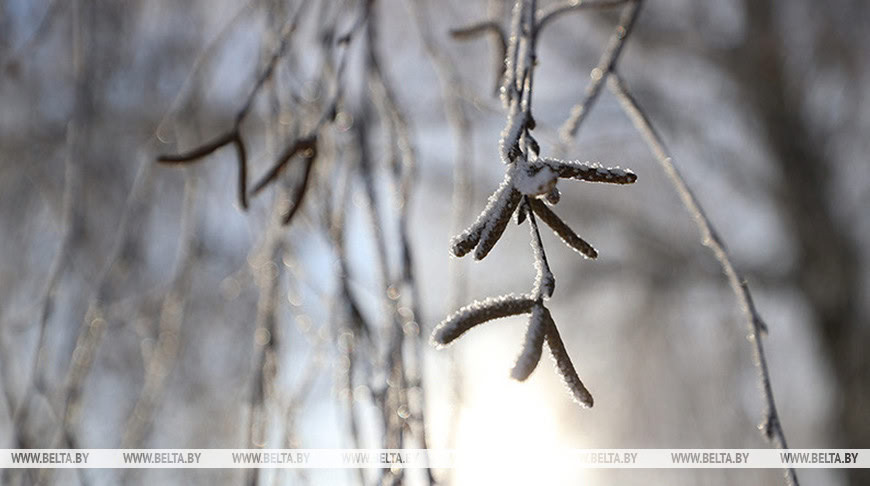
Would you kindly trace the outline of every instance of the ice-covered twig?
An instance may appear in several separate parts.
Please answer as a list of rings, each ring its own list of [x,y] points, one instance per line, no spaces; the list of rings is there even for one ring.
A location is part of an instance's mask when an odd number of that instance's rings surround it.
[[[551,297],[555,289],[555,279],[549,266],[536,220],[534,212],[528,210],[530,198],[526,195],[525,199],[526,211],[530,222],[531,244],[535,258],[535,263],[536,275],[533,292],[536,299],[548,298]]]
[[[584,241],[542,203],[534,198],[543,196],[552,202],[558,202],[559,194],[556,185],[558,178],[569,178],[583,181],[619,184],[630,184],[635,182],[637,177],[631,170],[618,168],[609,168],[594,164],[546,158],[529,162],[524,155],[509,165],[506,175],[498,189],[490,197],[487,205],[474,223],[459,235],[451,239],[451,249],[454,256],[461,257],[476,248],[475,259],[480,260],[486,257],[506,229],[507,223],[517,208],[521,197],[527,196],[534,211],[570,246],[590,258],[595,258],[598,254],[589,244]],[[520,225],[528,215],[522,210],[517,213],[517,221]]]
[[[506,109],[510,110],[511,105],[518,97],[521,86],[517,84],[519,54],[520,34],[522,27],[524,10],[527,6],[528,1],[518,0],[515,4],[513,9],[510,34],[507,40],[507,47],[505,59],[505,74],[502,85],[501,92],[501,97],[503,104]]]

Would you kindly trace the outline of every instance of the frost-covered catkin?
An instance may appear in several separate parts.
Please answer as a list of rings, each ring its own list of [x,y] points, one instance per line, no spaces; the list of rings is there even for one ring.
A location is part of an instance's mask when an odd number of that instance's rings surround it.
[[[582,254],[586,257],[592,259],[597,258],[598,254],[594,247],[580,237],[560,218],[542,202],[538,200],[531,200],[530,202],[533,212],[556,233],[565,244]]]
[[[514,187],[506,189],[504,195],[498,199],[497,203],[492,209],[482,231],[474,256],[475,260],[481,260],[487,256],[504,232],[511,217],[518,205],[522,196]]]
[[[546,332],[548,319],[551,321],[550,312],[541,304],[536,304],[532,310],[526,330],[524,345],[511,372],[511,377],[518,381],[523,381],[527,379],[534,370],[539,362],[542,355],[542,350]]]
[[[592,407],[594,402],[592,396],[579,377],[563,343],[555,324],[551,317],[547,323],[546,340],[549,349],[563,382],[569,390],[576,401],[585,407]]]
[[[560,178],[571,178],[583,181],[622,184],[630,184],[636,182],[637,176],[631,170],[619,168],[620,167],[610,168],[604,167],[596,163],[585,163],[577,161],[564,161],[556,159],[548,158],[542,161],[548,165],[557,173]]]
[[[436,345],[443,346],[448,344],[460,336],[465,332],[475,326],[491,320],[530,312],[536,302],[528,296],[516,296],[511,294],[495,298],[490,298],[483,301],[477,301],[463,307],[439,324],[433,332],[432,340]]]
[[[493,218],[494,214],[504,207],[513,190],[510,173],[508,173],[496,191],[489,197],[488,202],[484,209],[472,225],[460,234],[451,239],[451,250],[455,256],[460,257],[465,255],[477,246],[488,222]]]

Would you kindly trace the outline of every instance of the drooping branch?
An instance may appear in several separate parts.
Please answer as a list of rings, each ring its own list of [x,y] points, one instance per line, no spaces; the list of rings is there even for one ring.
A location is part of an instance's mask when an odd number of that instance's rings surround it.
[[[765,404],[765,417],[759,428],[768,440],[773,441],[779,449],[789,449],[775,402],[769,370],[762,340],[767,331],[767,327],[754,304],[747,282],[734,265],[722,239],[672,160],[661,138],[640,106],[631,94],[618,72],[613,71],[608,81],[608,87],[618,99],[623,109],[645,141],[668,177],[701,233],[701,242],[711,250],[721,266],[743,311],[749,330],[749,338],[753,345],[754,356],[761,386],[762,398]],[[785,472],[787,481],[794,486],[799,485],[795,469],[790,467]]]

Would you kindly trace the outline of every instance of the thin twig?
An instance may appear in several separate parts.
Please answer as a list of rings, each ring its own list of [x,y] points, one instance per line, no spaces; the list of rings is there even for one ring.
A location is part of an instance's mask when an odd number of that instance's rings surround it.
[[[201,146],[184,153],[171,155],[170,154],[162,155],[157,158],[158,162],[169,164],[183,164],[197,161],[224,146],[231,144],[235,146],[237,154],[237,160],[239,165],[238,180],[238,195],[240,204],[243,209],[248,209],[247,190],[246,191],[247,182],[247,160],[246,149],[238,127],[235,128],[219,136],[213,140]]]
[[[492,35],[496,42],[495,59],[495,83],[494,94],[498,94],[505,75],[505,59],[508,48],[508,43],[507,36],[500,23],[494,20],[480,22],[464,27],[450,30],[450,36],[457,40],[469,40],[477,38],[488,33]]]
[[[569,118],[564,122],[559,131],[562,145],[562,151],[568,146],[576,135],[582,123],[588,114],[590,106],[595,102],[608,75],[615,67],[626,41],[637,18],[642,0],[631,0],[622,11],[619,20],[597,65],[591,72],[591,80],[586,89],[584,98],[572,108]]]
[[[259,75],[253,87],[241,107],[236,114],[234,122],[231,128],[207,143],[181,154],[171,154],[161,155],[156,158],[159,163],[176,164],[196,162],[222,147],[233,144],[236,149],[238,168],[238,189],[237,193],[240,205],[244,211],[248,209],[247,187],[247,152],[241,132],[241,126],[249,113],[257,96],[265,84],[272,76],[279,61],[286,52],[290,37],[295,31],[302,13],[309,2],[301,2],[301,4],[287,21],[281,30],[279,45],[274,51],[265,67]]]
[[[229,35],[237,22],[242,19],[258,0],[247,0],[225,24],[221,29],[208,43],[197,56],[183,82],[181,87],[166,111],[160,120],[151,136],[153,138],[162,139],[161,134],[174,113],[178,110],[184,100],[187,98],[190,88],[194,81],[202,71],[202,66],[208,61],[214,58],[214,52]]]
[[[539,9],[537,14],[536,28],[539,34],[547,24],[555,20],[562,15],[578,10],[591,9],[603,9],[610,8],[622,5],[633,0],[600,0],[596,1],[568,0],[568,1],[552,5],[546,8]]]
[[[785,435],[776,406],[766,357],[762,340],[767,331],[766,325],[755,307],[747,282],[736,269],[721,238],[702,208],[699,202],[674,164],[661,138],[652,125],[647,116],[633,97],[617,72],[612,71],[608,81],[608,87],[615,94],[623,108],[659,162],[696,224],[701,234],[701,242],[713,252],[723,269],[743,311],[749,330],[749,338],[753,345],[755,361],[761,385],[762,395],[766,408],[764,421],[759,427],[767,439],[772,441],[781,449],[788,449]],[[795,469],[790,467],[785,469],[786,481],[795,486],[799,485]]]
[[[555,280],[549,266],[541,237],[533,210],[529,210],[531,198],[525,196],[524,198],[526,207],[525,211],[528,217],[530,224],[530,231],[532,235],[531,244],[535,258],[536,277],[533,292],[534,298],[538,301],[551,297],[555,289]]]

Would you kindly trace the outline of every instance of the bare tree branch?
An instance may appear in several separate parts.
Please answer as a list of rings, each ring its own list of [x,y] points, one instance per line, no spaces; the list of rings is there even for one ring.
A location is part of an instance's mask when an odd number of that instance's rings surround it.
[[[744,313],[749,329],[749,336],[752,343],[761,386],[762,397],[766,408],[764,421],[759,427],[767,439],[773,441],[780,449],[788,449],[786,438],[776,406],[762,338],[767,333],[767,326],[756,309],[746,281],[738,272],[730,257],[721,238],[670,157],[661,138],[652,125],[647,116],[631,94],[618,73],[613,71],[608,81],[608,86],[618,99],[623,108],[659,162],[696,224],[701,234],[701,243],[711,249],[726,275]],[[786,478],[791,485],[799,485],[795,469],[790,467],[786,471]]]

